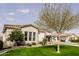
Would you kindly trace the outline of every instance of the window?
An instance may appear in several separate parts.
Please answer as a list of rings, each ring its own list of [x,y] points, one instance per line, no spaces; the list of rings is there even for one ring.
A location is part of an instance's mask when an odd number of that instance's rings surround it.
[[[28,33],[26,30],[25,35],[25,39],[27,42],[27,37]]]
[[[32,33],[33,32],[29,32],[29,41],[31,41]]]
[[[37,33],[33,32],[33,41],[35,41],[35,38],[36,34]]]

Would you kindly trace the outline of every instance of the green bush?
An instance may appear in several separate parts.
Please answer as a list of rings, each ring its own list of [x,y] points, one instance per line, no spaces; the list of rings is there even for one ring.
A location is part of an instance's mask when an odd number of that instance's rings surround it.
[[[44,43],[41,41],[38,43],[42,45]]]
[[[32,42],[32,45],[36,45],[36,42]]]
[[[0,40],[0,50],[3,49],[3,41]]]
[[[15,29],[15,30],[11,32],[9,39],[9,40],[13,42],[14,41],[16,42],[14,43],[18,46],[22,45],[22,44],[24,40],[24,36],[21,30],[19,29]]]
[[[22,42],[20,41],[16,41],[16,45],[19,46],[24,45],[22,40]]]
[[[32,46],[32,44],[30,43],[25,44],[28,46]]]

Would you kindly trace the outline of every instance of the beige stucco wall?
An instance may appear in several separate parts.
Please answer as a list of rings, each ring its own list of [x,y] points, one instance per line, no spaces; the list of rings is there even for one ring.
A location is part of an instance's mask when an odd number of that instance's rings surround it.
[[[6,29],[6,31],[7,32],[3,33],[3,37],[4,47],[5,48],[12,46],[13,46],[13,43],[9,41],[7,41],[7,39],[9,36],[9,34],[14,30],[12,29]]]
[[[44,32],[40,32],[38,36],[39,36],[39,41],[42,41],[44,39],[45,35],[45,33]]]
[[[6,31],[4,35],[5,35],[5,39],[7,39],[9,37],[9,33],[10,35],[13,30],[14,29],[6,29]]]
[[[53,35],[51,33],[47,32],[44,33],[47,35]]]
[[[47,32],[40,32],[38,36],[39,36],[39,41],[42,41],[45,37],[47,35],[51,35],[51,33]]]

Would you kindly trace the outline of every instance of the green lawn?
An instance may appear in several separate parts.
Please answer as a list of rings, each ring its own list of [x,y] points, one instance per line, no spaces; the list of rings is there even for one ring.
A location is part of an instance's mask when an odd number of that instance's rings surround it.
[[[70,46],[62,45],[60,48],[61,53],[57,54],[59,53],[56,53],[56,46],[49,46],[43,47],[39,47],[25,48],[21,48],[9,51],[6,53],[2,54],[2,56],[79,56],[79,47]]]

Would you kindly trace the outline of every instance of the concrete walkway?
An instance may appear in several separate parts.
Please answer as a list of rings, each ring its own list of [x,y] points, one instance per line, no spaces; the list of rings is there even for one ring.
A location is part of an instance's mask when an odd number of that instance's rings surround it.
[[[65,45],[74,46],[79,47],[79,44],[78,43],[70,42],[60,42],[61,45]],[[57,42],[53,42],[52,44],[57,44]]]
[[[61,42],[61,44],[65,45],[74,46],[79,47],[79,44],[78,43],[66,42]]]

